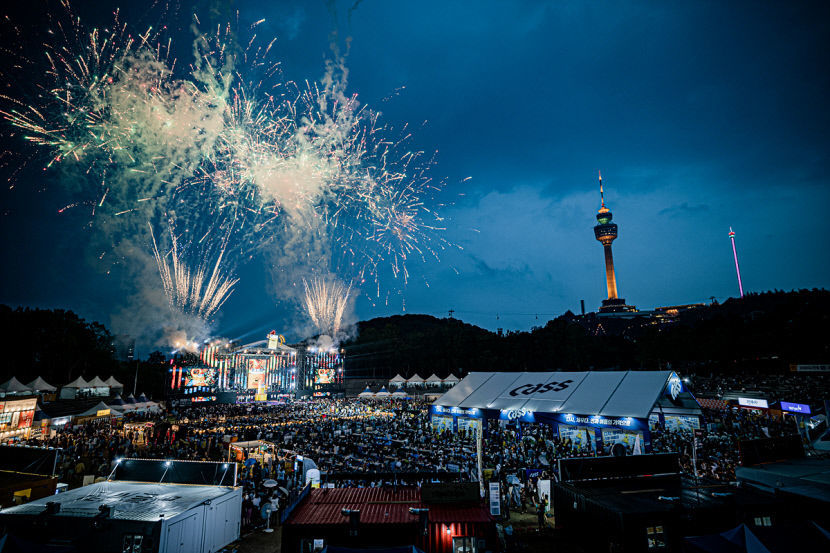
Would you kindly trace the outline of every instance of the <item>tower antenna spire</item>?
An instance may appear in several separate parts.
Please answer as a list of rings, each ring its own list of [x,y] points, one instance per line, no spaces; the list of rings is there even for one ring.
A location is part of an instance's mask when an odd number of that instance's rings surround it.
[[[735,264],[739,289],[740,297],[744,296],[741,277],[736,248],[735,239],[735,233],[731,227],[730,227],[728,236],[730,237],[732,245],[733,253]]]
[[[599,180],[601,197],[601,207],[605,209],[604,197],[604,193],[602,181],[601,171],[598,171],[599,176]]]
[[[597,212],[601,214],[608,213],[609,211],[604,202],[604,191],[602,182],[601,171],[598,171],[599,177],[600,190],[601,198],[601,208]]]

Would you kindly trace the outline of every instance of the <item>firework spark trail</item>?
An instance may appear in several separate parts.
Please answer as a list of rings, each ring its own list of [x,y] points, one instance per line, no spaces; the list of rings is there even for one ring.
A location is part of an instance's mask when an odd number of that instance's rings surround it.
[[[206,320],[211,319],[231,294],[238,279],[225,275],[221,268],[224,250],[220,251],[208,278],[207,265],[203,262],[194,271],[184,263],[180,256],[177,238],[172,234],[172,248],[168,254],[172,261],[168,263],[166,256],[160,252],[151,225],[150,227],[154,255],[165,294],[171,307],[187,314]]]
[[[341,281],[336,279],[329,281],[319,277],[313,277],[310,283],[304,278],[303,282],[305,291],[304,301],[307,312],[309,316],[321,335],[327,335],[335,339],[340,331],[343,315],[347,306],[352,284],[346,285]]]

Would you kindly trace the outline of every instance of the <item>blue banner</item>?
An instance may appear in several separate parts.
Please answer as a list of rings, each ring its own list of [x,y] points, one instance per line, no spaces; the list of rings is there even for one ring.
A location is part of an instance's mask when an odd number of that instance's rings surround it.
[[[809,405],[804,404],[781,401],[780,404],[781,409],[788,412],[808,415],[812,413]]]

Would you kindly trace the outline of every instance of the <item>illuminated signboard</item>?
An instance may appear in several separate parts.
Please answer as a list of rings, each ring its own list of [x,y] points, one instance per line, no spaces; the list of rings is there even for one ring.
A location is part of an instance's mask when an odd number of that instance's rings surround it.
[[[629,427],[633,425],[635,421],[632,417],[612,418],[597,416],[578,416],[571,414],[566,414],[563,416],[564,422],[571,424],[587,424],[597,426],[616,426]]]
[[[763,399],[751,398],[738,398],[739,405],[746,407],[757,408],[761,408],[768,409],[768,404],[767,400]]]
[[[31,427],[32,425],[34,415],[34,411],[23,411],[19,419],[18,428],[23,429]]]
[[[811,410],[809,405],[804,404],[781,401],[780,404],[782,410],[793,413],[811,414]]]
[[[98,410],[96,413],[96,417],[101,417],[110,415],[110,409],[105,409],[103,410]]]

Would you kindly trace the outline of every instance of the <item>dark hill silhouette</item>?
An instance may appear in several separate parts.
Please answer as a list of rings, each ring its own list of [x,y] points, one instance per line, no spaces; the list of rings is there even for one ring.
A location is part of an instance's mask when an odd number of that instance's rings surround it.
[[[770,291],[682,312],[676,319],[657,323],[654,319],[643,317],[627,320],[604,321],[592,315],[580,317],[568,312],[529,332],[510,332],[500,335],[455,319],[413,315],[378,318],[358,323],[357,337],[346,343],[346,374],[353,377],[388,378],[399,372],[408,377],[415,373],[425,377],[435,372],[440,376],[486,370],[529,371],[562,369],[579,370],[621,368],[673,368],[696,371],[782,370],[789,363],[829,362],[830,358],[830,292],[823,290],[801,290],[792,292]]]

